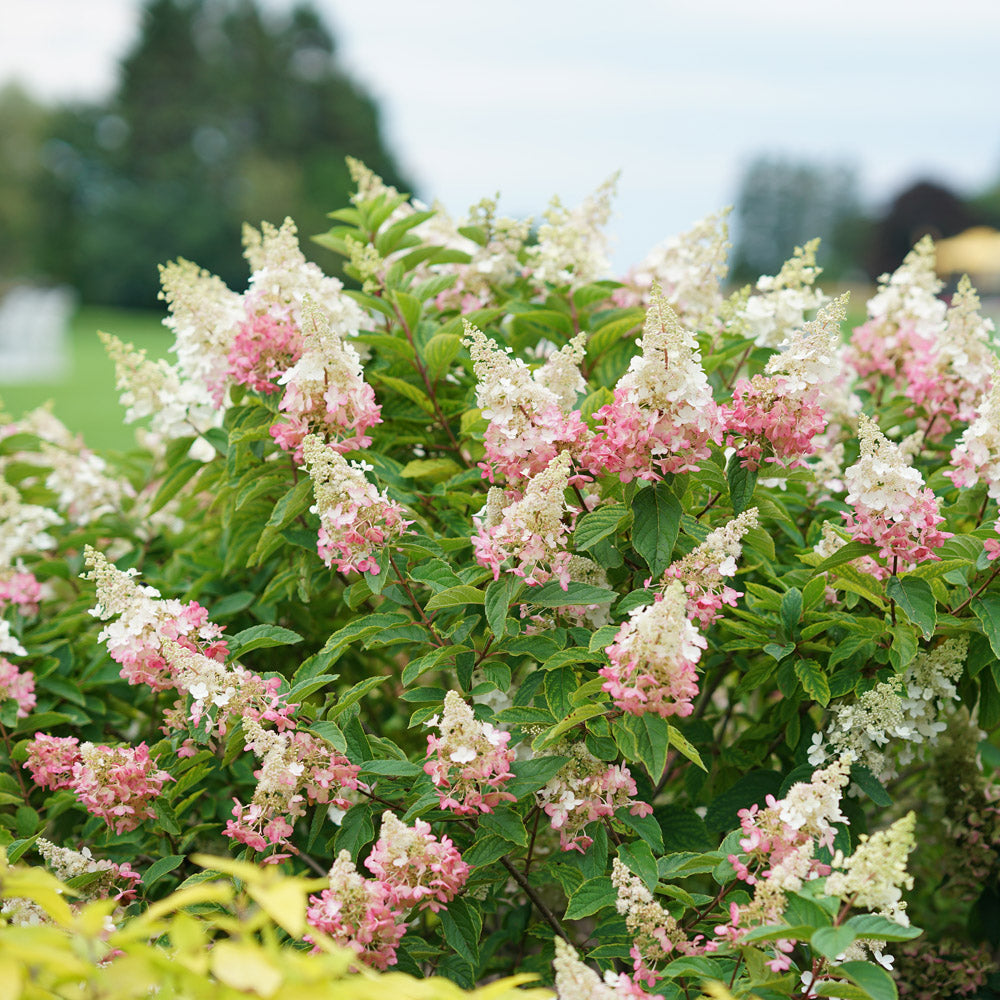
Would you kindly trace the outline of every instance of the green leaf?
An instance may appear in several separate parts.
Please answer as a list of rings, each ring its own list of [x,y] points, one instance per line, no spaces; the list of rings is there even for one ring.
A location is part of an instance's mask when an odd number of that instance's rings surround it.
[[[150,514],[157,512],[178,494],[184,487],[201,469],[205,468],[205,464],[196,459],[186,458],[174,465],[162,481],[148,510]]]
[[[813,568],[812,573],[813,577],[865,555],[876,553],[878,549],[877,545],[856,541],[850,541],[839,548],[830,556],[825,559]]]
[[[617,892],[608,876],[600,876],[585,881],[569,898],[565,915],[566,919],[580,919],[593,914],[606,907],[615,906],[617,898]]]
[[[499,639],[503,637],[506,631],[507,613],[511,604],[520,594],[525,586],[522,580],[512,574],[504,573],[499,579],[489,583],[486,589],[484,605],[487,622],[495,637]]]
[[[659,878],[656,860],[649,845],[640,839],[629,844],[621,845],[618,849],[618,856],[631,872],[639,877],[651,892],[655,889]]]
[[[838,927],[826,926],[818,929],[810,936],[810,945],[817,952],[830,961],[835,961],[852,944],[856,937],[855,933],[848,925]]]
[[[494,863],[509,852],[512,844],[505,837],[492,833],[481,832],[471,847],[461,853],[463,860],[473,868],[482,867]]]
[[[937,622],[936,601],[930,585],[926,580],[909,576],[903,577],[891,576],[886,587],[886,593],[889,598],[895,601],[908,617],[921,631],[925,640],[933,635]]]
[[[425,607],[426,612],[440,609],[471,604],[485,604],[485,592],[474,587],[463,584],[455,587],[451,587],[432,596],[428,601]]]
[[[409,661],[403,671],[401,679],[404,686],[409,686],[425,672],[435,667],[445,656],[449,655],[454,651],[446,647],[442,647]]]
[[[875,804],[884,808],[891,806],[893,801],[886,791],[884,787],[869,769],[863,765],[853,764],[850,770],[851,779]]]
[[[312,480],[306,476],[298,483],[276,503],[267,525],[279,529],[283,528],[296,517],[306,511],[313,502],[313,495]]]
[[[546,702],[556,719],[561,719],[567,717],[573,709],[571,698],[577,687],[576,674],[572,667],[564,667],[546,672],[543,685]]]
[[[461,897],[452,901],[448,907],[439,911],[439,916],[446,941],[454,951],[472,965],[474,969],[479,965],[479,944],[482,931],[482,917],[478,909]]]
[[[347,850],[356,862],[361,850],[375,838],[375,829],[372,817],[372,807],[366,803],[359,803],[351,807],[343,816],[335,843],[336,851]]]
[[[577,550],[584,551],[595,545],[603,539],[615,533],[628,512],[624,504],[612,503],[598,508],[584,515],[577,523],[573,537],[574,546]]]
[[[971,608],[978,619],[989,642],[995,656],[1000,657],[1000,595],[992,594],[985,594],[975,598],[971,603]]]
[[[483,814],[479,820],[479,825],[482,830],[495,834],[518,846],[526,847],[528,842],[528,835],[520,815],[512,809],[500,807],[496,809],[491,813]]]
[[[246,629],[238,633],[229,640],[230,659],[234,659],[254,649],[295,644],[303,641],[303,637],[294,631],[280,626],[261,624]]]
[[[704,764],[698,751],[676,727],[670,725],[668,728],[670,745],[674,747],[684,756],[690,761],[707,773],[707,769]]]
[[[173,855],[161,858],[151,865],[142,876],[142,883],[148,893],[149,888],[157,881],[164,876],[178,867],[185,859],[185,855]]]
[[[894,670],[898,673],[902,672],[916,656],[918,649],[917,637],[912,626],[904,622],[898,622],[892,629],[893,637],[889,652],[889,658]]]
[[[910,940],[920,936],[923,932],[920,928],[913,926],[903,926],[888,918],[874,914],[860,914],[850,918],[845,925],[853,929],[856,938],[867,938],[895,942]]]
[[[560,607],[610,603],[619,595],[614,591],[574,581],[570,582],[567,589],[563,590],[557,581],[551,581],[540,587],[532,587],[523,596],[524,603],[530,603],[540,607]]]
[[[342,695],[338,697],[336,704],[327,712],[327,720],[331,721],[335,719],[349,707],[363,699],[366,694],[389,679],[386,675],[370,676],[357,683]]]
[[[633,516],[632,539],[633,547],[646,562],[654,578],[659,578],[670,563],[673,549],[678,534],[681,516],[683,512],[679,501],[667,485],[663,483],[641,489],[636,495],[632,505]]]
[[[410,383],[398,378],[376,373],[370,376],[404,397],[415,403],[429,414],[434,414],[434,404],[423,390]]]
[[[827,677],[817,662],[811,659],[797,659],[794,664],[794,671],[806,694],[813,700],[825,708],[828,704],[831,696],[829,684]]]
[[[872,1000],[898,1000],[898,992],[895,982],[890,974],[882,967],[868,962],[858,961],[850,961],[835,967],[831,970],[834,975],[842,975],[866,991]]]
[[[555,742],[562,734],[588,720],[597,716],[601,716],[607,713],[609,706],[603,703],[584,705],[577,707],[568,715],[563,718],[554,726],[546,732],[538,734],[532,742],[532,748],[537,751]]]
[[[742,467],[740,455],[734,451],[728,462],[726,473],[730,494],[731,504],[736,515],[740,514],[750,506],[758,476],[758,471]]]
[[[803,603],[802,592],[793,586],[782,597],[780,612],[783,624],[790,635],[801,618]]]
[[[463,470],[454,460],[447,458],[437,458],[435,459],[416,459],[409,462],[403,468],[399,474],[404,478],[416,478],[425,479],[431,482],[444,482]]]
[[[763,646],[763,651],[779,662],[795,650],[795,643],[790,643],[779,645],[774,643],[770,643]]]
[[[446,373],[450,367],[452,362],[461,350],[461,339],[457,334],[443,333],[436,333],[427,343],[422,352],[429,372],[432,378],[436,380]]]
[[[515,777],[504,784],[503,790],[515,795],[517,799],[533,793],[547,784],[570,759],[564,756],[537,756],[528,760],[514,762],[510,768]]]

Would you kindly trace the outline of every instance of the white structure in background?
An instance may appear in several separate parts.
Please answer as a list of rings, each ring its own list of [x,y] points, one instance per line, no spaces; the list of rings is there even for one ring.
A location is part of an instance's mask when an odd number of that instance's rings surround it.
[[[67,328],[76,304],[76,297],[73,290],[65,286],[50,288],[15,286],[0,300],[0,384],[60,379],[69,368]]]

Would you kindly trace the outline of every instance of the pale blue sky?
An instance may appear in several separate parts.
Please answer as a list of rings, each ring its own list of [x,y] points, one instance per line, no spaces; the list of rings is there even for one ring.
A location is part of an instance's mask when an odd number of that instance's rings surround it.
[[[622,173],[612,232],[617,241],[616,264],[624,269],[653,245],[734,199],[742,168],[758,153],[856,165],[865,198],[875,206],[917,177],[930,177],[972,192],[1000,178],[1000,4],[994,0],[842,0],[830,6],[771,0],[720,0],[696,5],[636,0],[605,0],[506,0],[501,5],[452,0],[316,0],[337,36],[341,57],[381,103],[388,138],[425,199],[440,197],[455,214],[483,195],[501,191],[501,208],[512,214],[540,213],[553,193],[574,204],[618,168]],[[139,0],[4,0],[0,81],[15,75],[41,98],[95,97],[112,88],[116,60],[137,31]],[[287,7],[291,0],[265,0],[271,7]]]

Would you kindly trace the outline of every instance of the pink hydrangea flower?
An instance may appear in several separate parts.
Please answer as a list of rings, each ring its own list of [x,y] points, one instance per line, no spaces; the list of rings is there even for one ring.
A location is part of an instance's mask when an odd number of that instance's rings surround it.
[[[36,706],[34,674],[27,670],[23,671],[4,657],[0,655],[0,703],[9,698],[15,699],[18,705],[17,718],[26,718]]]
[[[352,949],[362,963],[381,970],[396,963],[396,949],[406,929],[402,913],[391,904],[389,888],[380,881],[366,879],[358,873],[347,850],[340,852],[329,873],[329,887],[317,895],[310,896],[306,916],[309,924],[332,938],[336,944]],[[306,941],[315,941],[307,934]]]
[[[853,512],[844,514],[847,529],[854,539],[878,545],[878,555],[888,563],[885,567],[870,560],[869,571],[878,578],[885,578],[892,573],[904,571],[925,560],[939,558],[933,551],[953,535],[937,528],[944,519],[939,512],[939,502],[933,491],[925,487],[920,473],[907,464],[898,446],[886,439],[873,420],[862,414],[859,423],[861,454],[858,462],[846,471],[845,478],[849,491],[846,501],[854,507]]]
[[[343,573],[354,571],[361,573],[378,571],[377,552],[401,536],[411,522],[405,518],[403,508],[367,480],[364,465],[348,462],[317,435],[309,435],[302,443],[302,453],[312,481],[316,504],[312,509],[320,518],[317,547],[319,555],[327,566],[334,566]]]
[[[24,766],[31,774],[34,781],[39,787],[54,790],[71,787],[73,768],[80,761],[79,740],[75,737],[54,737],[37,731],[34,739],[27,745],[27,758]]]
[[[302,352],[302,338],[297,325],[291,320],[287,309],[269,303],[258,295],[247,295],[244,300],[246,317],[237,329],[228,353],[228,375],[235,383],[245,385],[254,390],[268,394],[278,391],[277,379],[298,360]]]
[[[437,911],[452,900],[466,882],[470,869],[448,837],[437,838],[433,835],[429,824],[417,819],[412,827],[405,826],[392,812],[383,813],[379,838],[364,865],[387,888],[389,905],[403,909],[415,907]]]
[[[613,816],[617,808],[628,807],[631,815],[644,816],[652,813],[652,805],[632,800],[638,790],[627,766],[611,764],[598,760],[581,744],[577,744],[562,752],[569,753],[570,760],[538,793],[539,800],[554,829],[559,831],[561,849],[583,852],[594,842],[583,832],[586,825],[600,818]]]
[[[325,741],[305,731],[277,733],[263,729],[258,720],[243,719],[247,740],[245,749],[252,751],[261,761],[261,767],[253,773],[258,782],[252,801],[246,805],[234,799],[233,820],[228,820],[224,835],[260,851],[284,843],[292,834],[295,820],[303,816],[310,803],[332,804],[346,810],[351,804],[343,795],[344,791],[368,787],[358,780],[359,766],[352,764]]]
[[[510,734],[475,719],[472,710],[455,691],[449,691],[445,698],[442,716],[429,721],[428,726],[440,729],[440,736],[428,735],[427,761],[423,768],[438,789],[442,808],[461,814],[474,814],[490,812],[502,801],[515,801],[515,797],[502,789],[504,783],[513,777],[510,767],[514,758],[513,750],[508,749]]]
[[[38,732],[28,747],[26,766],[37,785],[55,790],[69,787],[91,814],[101,817],[118,834],[135,829],[142,821],[156,816],[151,804],[161,794],[164,783],[174,780],[168,772],[156,768],[145,742],[133,747],[113,747],[80,742],[74,737],[52,737]]]
[[[603,686],[618,707],[629,714],[640,715],[651,712],[667,717],[672,715],[687,716],[693,709],[692,700],[698,692],[696,665],[707,642],[688,618],[686,596],[680,583],[673,580],[652,604],[639,607],[630,612],[630,621],[622,624],[612,645],[606,649],[611,664],[598,671],[606,680]]]
[[[80,760],[74,765],[70,787],[89,812],[104,819],[117,834],[134,830],[142,821],[156,817],[152,803],[160,796],[164,783],[175,780],[168,772],[156,768],[145,742],[135,747],[114,747],[85,743],[80,746]]]
[[[494,579],[498,579],[503,569],[523,578],[529,586],[541,584],[554,577],[565,591],[570,581],[570,554],[565,548],[570,525],[563,520],[565,514],[575,515],[576,510],[566,503],[564,495],[570,480],[570,454],[559,451],[548,467],[528,480],[523,495],[507,494],[495,487],[490,489],[485,509],[473,518],[478,532],[472,539],[476,561],[492,571]]]
[[[35,615],[38,611],[41,599],[41,584],[31,572],[15,571],[7,576],[0,576],[0,613],[7,606],[11,604],[16,607],[25,615]]]
[[[87,545],[85,555],[89,571],[85,578],[95,581],[97,602],[91,614],[107,623],[98,636],[99,641],[105,642],[112,659],[122,665],[121,676],[132,684],[146,684],[155,690],[167,690],[176,686],[176,678],[163,653],[163,641],[170,640],[220,662],[224,661],[228,653],[227,643],[221,637],[224,629],[208,620],[207,610],[195,601],[184,604],[176,600],[164,600],[155,588],[135,583],[135,571],[121,571],[96,550]]]
[[[552,354],[544,364],[532,373],[523,361],[510,356],[471,324],[466,323],[464,342],[471,354],[477,381],[477,399],[483,415],[490,422],[485,435],[486,463],[481,464],[485,474],[493,483],[497,472],[513,485],[546,469],[560,452],[566,451],[580,464],[592,436],[574,406],[578,395],[586,386],[579,369],[585,353],[585,336],[579,335],[561,350]]]
[[[826,423],[825,411],[808,396],[790,391],[788,380],[780,376],[754,375],[752,379],[739,379],[734,388],[733,408],[726,422],[729,447],[743,440],[738,449],[744,467],[756,469],[767,461],[789,467],[804,464],[801,460],[814,452],[813,438],[824,430]]]
[[[711,387],[701,364],[699,347],[693,333],[683,328],[657,286],[653,292],[640,345],[642,353],[632,359],[629,370],[616,385],[613,401],[596,412],[597,434],[588,453],[588,465],[591,471],[616,473],[623,483],[638,478],[657,481],[666,474],[697,470],[710,453],[709,442],[722,443],[722,413],[713,399]]]
[[[302,461],[302,441],[312,433],[325,439],[329,447],[340,453],[368,447],[372,441],[366,430],[382,422],[381,411],[372,388],[364,380],[360,357],[354,347],[343,339],[329,316],[310,304],[303,311],[308,334],[307,348],[294,366],[290,366],[278,380],[284,389],[279,408],[285,418],[271,427],[271,435],[282,449],[293,452],[296,461]]]

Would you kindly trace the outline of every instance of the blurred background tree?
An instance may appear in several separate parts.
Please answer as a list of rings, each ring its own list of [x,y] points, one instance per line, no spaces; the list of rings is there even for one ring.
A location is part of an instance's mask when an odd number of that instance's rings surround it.
[[[17,84],[10,84],[0,89],[0,220],[0,281],[5,276],[32,276],[40,271],[38,230],[41,224],[42,206],[39,187],[40,167],[38,153],[51,129],[53,116],[51,110],[34,101]]]
[[[148,0],[139,37],[121,64],[117,90],[105,104],[60,108],[53,114],[32,191],[35,232],[32,266],[49,277],[75,286],[86,302],[148,307],[156,304],[157,264],[180,255],[193,260],[238,288],[246,282],[246,267],[238,249],[241,223],[295,217],[304,238],[329,228],[324,213],[343,202],[351,186],[343,158],[358,156],[392,184],[409,189],[381,137],[377,106],[338,66],[333,37],[311,5],[301,4],[288,13],[263,13],[252,0]],[[12,98],[0,104],[0,127],[16,109]],[[32,127],[30,110],[21,109],[20,128]],[[0,160],[0,186],[12,168]],[[307,254],[326,252],[302,240]]]
[[[736,200],[735,239],[732,273],[736,281],[752,281],[762,274],[775,275],[796,247],[817,236],[822,239],[818,261],[823,267],[825,280],[852,279],[863,258],[872,223],[862,211],[856,173],[853,168],[843,165],[800,162],[773,156],[761,156],[750,163],[742,175]]]

